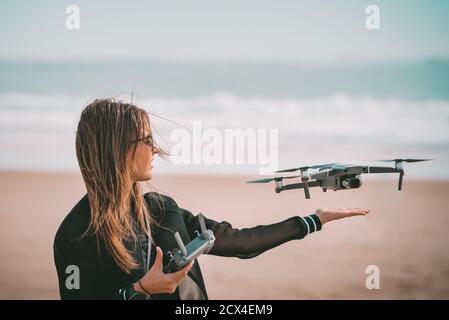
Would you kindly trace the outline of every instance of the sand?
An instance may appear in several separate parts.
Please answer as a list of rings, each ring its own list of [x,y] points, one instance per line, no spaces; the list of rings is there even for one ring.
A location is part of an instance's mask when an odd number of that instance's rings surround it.
[[[319,189],[311,189],[312,199],[306,200],[301,192],[296,190],[275,194],[272,185],[249,185],[242,182],[256,177],[199,176],[156,176],[152,181],[153,185],[173,196],[180,206],[218,221],[226,220],[238,228],[274,223],[295,215],[308,215],[317,208],[366,207],[372,209],[369,216],[336,221],[326,224],[323,230],[304,239],[292,241],[275,248],[253,259],[245,260],[204,255],[199,258],[209,295],[213,299],[449,299],[449,181],[405,181],[403,192],[396,192],[396,180],[378,180],[367,177],[359,190],[322,193]],[[0,299],[59,299],[52,249],[54,235],[62,219],[86,192],[80,175],[63,173],[8,172],[3,171],[0,175]],[[377,265],[380,270],[380,290],[368,290],[365,285],[366,269],[370,265]]]

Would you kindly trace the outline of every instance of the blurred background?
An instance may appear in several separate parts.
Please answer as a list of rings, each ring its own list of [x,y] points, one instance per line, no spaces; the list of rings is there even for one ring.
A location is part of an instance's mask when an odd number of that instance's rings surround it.
[[[203,128],[230,129],[262,128],[278,130],[279,168],[308,164],[332,162],[368,162],[375,159],[417,157],[435,160],[407,166],[403,193],[396,192],[396,177],[368,176],[362,189],[325,194],[313,189],[311,200],[305,200],[301,192],[291,191],[276,195],[271,185],[244,185],[243,181],[258,177],[259,166],[250,164],[216,165],[187,164],[177,165],[157,159],[152,185],[174,197],[180,205],[217,220],[228,220],[236,227],[273,223],[293,215],[305,215],[319,207],[369,206],[372,211],[370,217],[336,223],[300,242],[288,243],[250,260],[205,256],[200,259],[210,298],[282,299],[351,298],[449,298],[449,277],[447,195],[449,182],[449,21],[446,16],[449,6],[446,1],[315,1],[158,1],[6,1],[0,4],[0,298],[59,299],[56,274],[52,258],[52,242],[59,223],[85,192],[77,164],[74,146],[76,127],[82,108],[95,98],[110,97],[132,101],[157,116],[151,118],[158,133],[158,143],[170,150],[170,133],[181,125],[191,129],[193,121],[201,121]],[[381,269],[381,290],[368,290],[365,286],[365,267],[374,264]],[[378,5],[380,29],[369,30],[366,25],[368,5]],[[66,7],[74,4],[79,10],[79,30],[68,29]]]

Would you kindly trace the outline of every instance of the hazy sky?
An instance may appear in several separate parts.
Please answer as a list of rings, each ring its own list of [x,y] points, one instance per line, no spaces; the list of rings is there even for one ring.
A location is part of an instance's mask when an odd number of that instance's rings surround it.
[[[449,1],[412,1],[408,0],[380,1],[347,0],[333,1],[193,1],[59,1],[49,0],[33,1],[1,0],[0,5],[0,59],[40,60],[141,59],[256,59],[290,59],[317,61],[415,59],[434,57],[449,57]],[[80,8],[81,29],[77,31],[68,31],[65,26],[66,15],[65,8],[72,3]],[[366,13],[365,9],[370,3],[380,6],[380,30],[370,31],[365,28]]]

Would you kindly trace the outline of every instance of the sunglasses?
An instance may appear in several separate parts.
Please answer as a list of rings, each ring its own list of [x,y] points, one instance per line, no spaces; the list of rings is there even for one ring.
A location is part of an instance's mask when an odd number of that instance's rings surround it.
[[[130,142],[132,144],[142,142],[147,145],[151,147],[153,150],[154,146],[153,139],[151,134],[144,137],[134,140]]]

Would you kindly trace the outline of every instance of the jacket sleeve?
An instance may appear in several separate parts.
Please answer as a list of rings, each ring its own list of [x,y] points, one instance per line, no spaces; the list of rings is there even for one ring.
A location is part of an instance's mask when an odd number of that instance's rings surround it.
[[[304,238],[307,235],[322,228],[319,218],[313,214],[305,217],[295,216],[277,223],[266,225],[259,225],[254,227],[241,229],[233,228],[231,224],[226,221],[218,222],[204,217],[206,228],[212,230],[216,239],[214,245],[208,254],[220,256],[235,257],[243,259],[247,259],[255,257],[266,251],[291,240]],[[194,230],[200,230],[198,215],[194,215],[190,211],[181,208],[184,220],[192,239],[195,237]]]
[[[95,248],[91,246],[89,241],[72,241],[70,244],[54,242],[54,258],[58,276],[59,288],[61,299],[95,299],[99,296],[96,291],[98,286],[97,281],[99,272],[97,263],[98,257]]]

